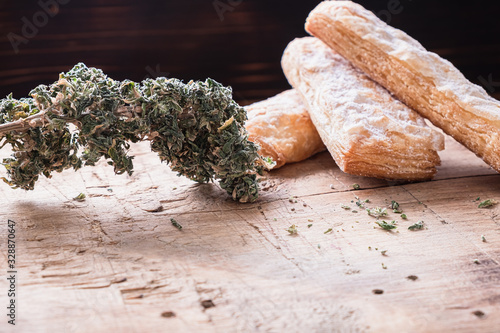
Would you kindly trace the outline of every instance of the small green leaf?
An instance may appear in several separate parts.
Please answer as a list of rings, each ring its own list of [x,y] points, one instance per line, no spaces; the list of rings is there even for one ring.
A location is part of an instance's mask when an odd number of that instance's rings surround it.
[[[488,208],[493,206],[497,204],[497,201],[496,201],[492,199],[488,199],[483,201],[478,205],[478,208]]]
[[[85,201],[86,197],[87,196],[83,193],[80,193],[80,194],[73,198],[73,200],[78,201]]]
[[[381,228],[385,230],[390,230],[395,229],[397,228],[395,220],[390,223],[385,222],[387,221],[376,221],[375,223],[381,227]]]
[[[424,228],[424,222],[422,221],[420,221],[408,227],[408,229],[413,231],[418,230],[420,230]]]

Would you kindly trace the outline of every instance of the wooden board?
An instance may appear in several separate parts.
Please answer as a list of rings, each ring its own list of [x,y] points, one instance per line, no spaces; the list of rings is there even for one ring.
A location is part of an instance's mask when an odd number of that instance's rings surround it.
[[[1,332],[368,332],[498,332],[500,325],[500,206],[479,210],[477,198],[500,200],[500,176],[471,153],[451,139],[447,139],[447,149],[441,154],[443,162],[435,181],[409,184],[350,176],[342,173],[326,152],[268,174],[262,185],[262,194],[258,202],[251,204],[234,204],[216,184],[199,185],[175,175],[143,144],[134,146],[136,172],[131,176],[116,176],[105,163],[76,172],[67,171],[39,183],[35,191],[25,192],[1,186],[0,239],[1,253],[0,276]],[[8,326],[5,315],[7,302],[6,259],[7,218],[16,221],[18,286],[16,327]],[[408,217],[407,222],[391,212],[387,220],[398,219],[398,228],[391,232],[380,229],[368,215],[354,203],[357,197],[370,200],[366,207],[387,207],[392,200],[397,200]],[[425,230],[409,231],[408,226],[420,220],[425,222]],[[297,224],[298,235],[291,235],[285,230],[292,224]],[[71,199],[81,192],[88,197],[83,203]],[[179,231],[169,222],[174,217],[184,228]],[[362,189],[353,191],[353,183],[358,183]],[[342,209],[342,203],[353,208]]]

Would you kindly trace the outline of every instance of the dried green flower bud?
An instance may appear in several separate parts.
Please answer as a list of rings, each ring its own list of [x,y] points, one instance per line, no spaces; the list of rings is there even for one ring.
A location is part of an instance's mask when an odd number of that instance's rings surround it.
[[[161,77],[137,83],[128,80],[116,81],[106,76],[101,70],[79,63],[67,73],[60,74],[60,79],[50,86],[40,85],[31,91],[32,98],[13,99],[11,95],[0,101],[0,125],[1,147],[9,143],[13,150],[12,157],[3,161],[10,179],[5,181],[14,188],[32,189],[40,174],[50,177],[52,172],[72,168],[76,170],[84,165],[93,165],[102,158],[108,159],[116,174],[133,173],[133,156],[128,155],[129,143],[147,139],[151,141],[151,148],[178,173],[198,182],[206,182],[218,179],[221,186],[236,200],[243,202],[256,200],[258,195],[257,174],[262,172],[264,162],[257,152],[259,147],[248,140],[244,125],[246,113],[232,98],[232,90],[212,80],[183,83],[179,80]]]

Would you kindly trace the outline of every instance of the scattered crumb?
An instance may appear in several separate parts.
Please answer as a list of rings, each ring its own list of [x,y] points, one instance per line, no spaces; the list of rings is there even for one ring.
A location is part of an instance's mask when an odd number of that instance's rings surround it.
[[[415,275],[410,275],[406,277],[408,278],[407,279],[414,281],[415,281],[419,278]]]
[[[374,217],[378,218],[382,216],[386,216],[388,215],[387,210],[386,208],[376,207],[371,209],[366,209],[368,215],[370,215]]]
[[[481,238],[482,242],[487,242],[485,236],[483,235],[481,235]]]
[[[473,262],[478,265],[480,264],[479,260],[478,259],[474,259]]]
[[[78,201],[80,202],[85,201],[86,197],[87,196],[83,193],[80,193],[79,195],[73,198],[73,200]]]
[[[383,250],[380,252],[383,256],[387,256],[387,253],[386,255],[387,251],[388,250]]]
[[[479,318],[481,318],[485,316],[485,313],[484,312],[480,310],[477,310],[471,313],[473,314]]]
[[[215,305],[212,300],[203,300],[202,302],[201,300],[201,305],[206,309],[213,307],[215,307]]]
[[[390,231],[391,230],[397,228],[396,223],[396,221],[391,221],[393,222],[388,223],[385,221],[376,221],[375,223],[383,229],[386,230]]]
[[[483,201],[478,205],[478,208],[488,208],[493,206],[497,204],[498,202],[492,199],[488,199]]]
[[[153,213],[161,212],[165,209],[164,208],[161,204],[155,208],[149,209],[145,209],[145,211]]]
[[[379,295],[384,293],[384,291],[380,289],[375,289],[371,291],[373,292],[373,294]]]
[[[296,225],[295,224],[291,225],[288,229],[285,230],[288,231],[290,235],[294,235],[298,234],[298,230]]]
[[[175,226],[178,230],[182,230],[182,225],[181,225],[173,218],[170,219],[170,220],[173,226]]]
[[[166,311],[166,312],[161,313],[161,317],[168,318],[176,317],[176,314],[174,312],[170,311]]]
[[[360,272],[360,270],[356,269],[350,269],[344,272],[346,275],[350,275],[359,274]]]

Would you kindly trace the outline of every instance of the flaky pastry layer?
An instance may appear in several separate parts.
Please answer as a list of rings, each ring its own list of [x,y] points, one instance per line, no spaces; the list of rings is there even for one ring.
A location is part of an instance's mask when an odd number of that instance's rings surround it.
[[[319,38],[408,105],[481,157],[495,169],[500,172],[500,102],[489,96],[484,89],[470,82],[450,62],[427,50],[418,42],[403,32],[388,25],[363,7],[350,1],[326,1],[319,4],[310,14],[306,23],[306,31]]]
[[[259,153],[263,156],[272,158],[276,163],[273,169],[279,168],[286,163],[298,162],[308,158],[317,153],[326,149],[318,133],[311,120],[305,105],[302,101],[300,94],[292,88],[266,100],[255,103],[245,107],[248,115],[248,120],[245,125],[249,135],[249,140],[256,143],[261,147]]]
[[[391,96],[389,92],[355,68],[345,59],[316,38],[307,37],[293,40],[287,47],[282,58],[282,67],[289,82],[302,96],[307,105],[311,118],[323,141],[340,168],[347,173],[389,179],[423,180],[432,178],[440,161],[437,151],[444,148],[444,138],[442,134],[428,127],[422,117],[399,101]]]

